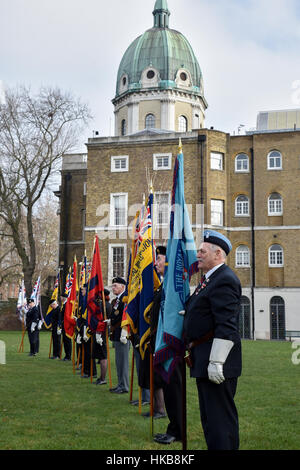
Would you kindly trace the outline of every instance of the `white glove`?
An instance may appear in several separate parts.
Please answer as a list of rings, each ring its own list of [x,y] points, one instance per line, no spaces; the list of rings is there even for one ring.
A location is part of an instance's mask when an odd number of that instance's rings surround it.
[[[223,366],[234,344],[232,341],[218,338],[214,338],[209,358],[208,375],[209,380],[217,384],[222,383],[225,379],[223,372]]]
[[[89,338],[88,339],[87,332],[87,327],[84,327],[84,330],[83,339],[86,343],[87,342]]]
[[[96,341],[101,347],[103,343],[103,339],[101,334],[97,333],[96,334]]]
[[[37,324],[36,322],[32,322],[31,327],[31,332],[34,332],[35,330],[35,328]]]
[[[79,344],[81,344],[81,337],[78,333],[76,340],[76,343]]]
[[[112,325],[111,324],[111,320],[109,319],[104,320],[102,321],[105,322],[107,325],[108,326]]]
[[[38,323],[38,329],[39,331],[42,327],[42,325],[43,323],[41,319]]]
[[[57,335],[61,335],[62,329],[59,327],[57,327]]]
[[[120,342],[124,343],[122,344],[127,344],[127,330],[126,328],[122,328],[120,338]]]

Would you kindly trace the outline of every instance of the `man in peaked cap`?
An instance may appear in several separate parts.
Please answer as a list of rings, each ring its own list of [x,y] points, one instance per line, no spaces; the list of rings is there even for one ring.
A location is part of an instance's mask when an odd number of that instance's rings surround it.
[[[204,272],[204,277],[192,296],[187,300],[184,328],[190,364],[190,376],[196,378],[199,400],[201,420],[208,450],[237,450],[239,446],[239,438],[238,415],[234,400],[237,384],[237,379],[241,372],[241,343],[239,333],[239,314],[241,291],[241,285],[239,279],[226,264],[226,257],[233,248],[228,238],[216,231],[208,230],[204,232],[203,240],[197,253],[198,267]]]

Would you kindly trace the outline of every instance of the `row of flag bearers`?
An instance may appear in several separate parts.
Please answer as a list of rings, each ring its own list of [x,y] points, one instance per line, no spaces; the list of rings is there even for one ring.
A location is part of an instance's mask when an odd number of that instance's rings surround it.
[[[111,305],[108,292],[103,284],[99,240],[95,235],[91,263],[84,255],[79,272],[76,257],[65,282],[64,301],[61,309],[58,304],[59,286],[59,277],[57,279],[44,321],[45,326],[52,329],[53,358],[61,357],[60,337],[63,335],[66,355],[65,359],[70,361],[72,349],[73,368],[75,372],[75,347],[77,351],[77,366],[81,365],[81,376],[93,378],[96,374],[95,357],[99,359],[101,371],[97,384],[106,384],[106,368],[109,373],[110,391],[114,393],[128,393],[128,384],[122,375],[122,369],[128,367],[124,361],[130,338],[140,359],[139,364],[138,379],[140,390],[150,388],[150,418],[155,417],[155,392],[162,389],[165,400],[165,405],[170,422],[165,433],[154,435],[154,441],[163,444],[169,444],[177,440],[182,441],[183,450],[187,448],[186,417],[186,384],[184,355],[186,348],[184,336],[184,318],[187,302],[190,297],[190,277],[199,270],[199,265],[189,216],[184,197],[184,180],[182,147],[180,142],[179,152],[175,161],[172,192],[169,235],[166,247],[156,247],[153,238],[152,214],[153,194],[151,190],[147,201],[136,214],[133,226],[133,232],[127,279],[117,278],[113,280],[113,284],[123,284],[121,291],[114,290],[116,297]],[[110,347],[109,336],[114,341],[118,383],[117,387],[112,387],[110,364]],[[69,349],[65,348],[69,340]]]

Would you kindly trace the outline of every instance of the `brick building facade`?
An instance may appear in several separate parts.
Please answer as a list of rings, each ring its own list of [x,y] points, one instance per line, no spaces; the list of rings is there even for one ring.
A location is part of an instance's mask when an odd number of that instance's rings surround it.
[[[169,12],[166,0],[156,0],[153,13],[154,26],[130,44],[121,61],[117,76],[116,93],[113,102],[115,114],[115,137],[96,137],[88,139],[87,154],[67,155],[63,158],[61,190],[60,264],[65,276],[76,254],[77,260],[81,260],[85,251],[90,260],[95,232],[99,237],[104,282],[108,287],[116,274],[126,277],[134,216],[148,196],[151,181],[154,193],[154,236],[156,243],[167,243],[174,159],[178,151],[179,138],[182,142],[184,158],[185,198],[188,205],[196,243],[199,247],[203,228],[212,228],[221,231],[230,238],[233,247],[227,262],[241,280],[243,291],[240,328],[243,338],[274,339],[286,339],[286,330],[300,330],[300,254],[299,245],[300,223],[300,151],[299,110],[283,113],[260,113],[257,130],[235,136],[203,126],[207,104],[204,95],[202,72],[190,46],[182,34],[169,28]],[[197,275],[192,283],[197,284]]]

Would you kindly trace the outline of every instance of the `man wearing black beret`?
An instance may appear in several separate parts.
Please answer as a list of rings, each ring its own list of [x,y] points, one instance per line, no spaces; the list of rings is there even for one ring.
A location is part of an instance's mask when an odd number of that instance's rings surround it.
[[[110,390],[113,393],[119,394],[128,393],[129,389],[129,343],[126,330],[121,328],[122,319],[124,307],[123,298],[125,294],[126,281],[120,276],[113,278],[112,283],[112,293],[116,296],[112,303],[112,308],[109,320],[105,320],[111,329],[111,333],[110,337],[114,344],[115,350],[115,359],[118,381],[118,385]]]
[[[239,333],[239,314],[241,291],[240,281],[230,268],[225,264],[226,258],[232,247],[228,238],[216,231],[208,230],[204,232],[203,241],[197,254],[199,268],[204,273],[204,277],[192,296],[187,301],[184,327],[191,376],[196,378],[200,409],[201,420],[208,450],[237,450],[239,446],[239,431],[237,410],[234,401],[238,377],[241,373],[241,343]]]

